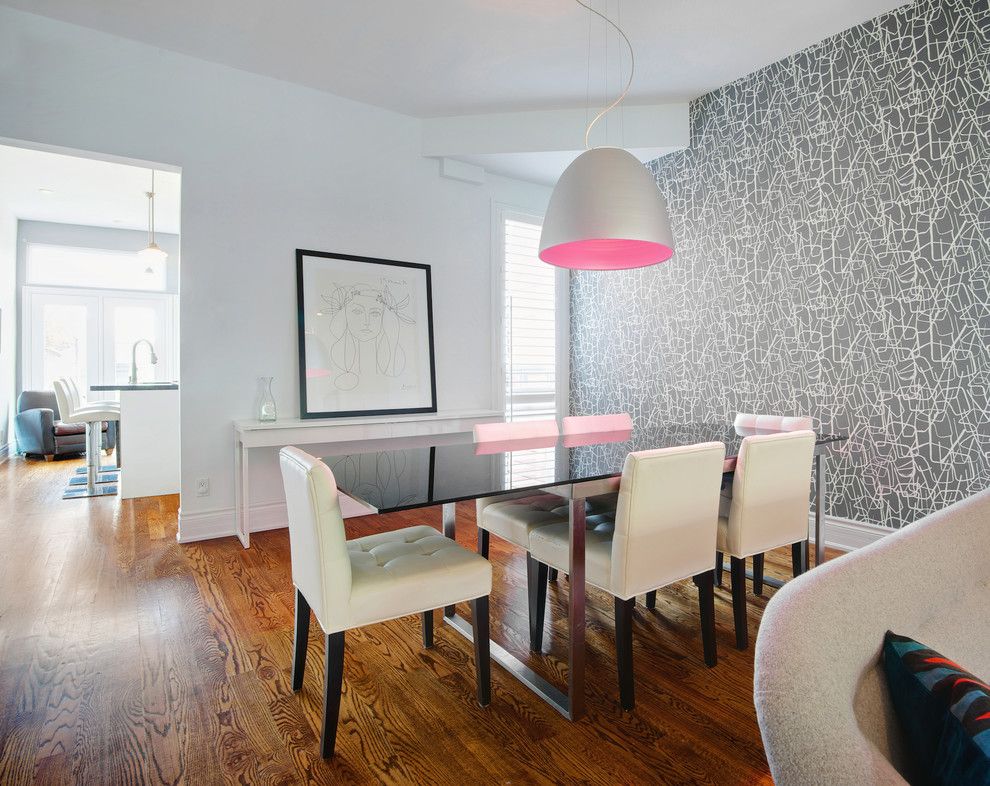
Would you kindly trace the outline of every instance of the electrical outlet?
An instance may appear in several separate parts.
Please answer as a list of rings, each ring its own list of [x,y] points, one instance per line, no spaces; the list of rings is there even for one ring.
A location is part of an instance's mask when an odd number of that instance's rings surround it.
[[[196,483],[196,490],[197,496],[208,496],[210,493],[210,478],[199,478]]]

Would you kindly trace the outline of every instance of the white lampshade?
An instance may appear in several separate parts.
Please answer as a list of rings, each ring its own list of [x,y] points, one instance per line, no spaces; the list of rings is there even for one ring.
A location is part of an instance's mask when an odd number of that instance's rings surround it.
[[[665,201],[648,169],[633,155],[621,148],[599,147],[585,151],[573,161],[562,174],[552,193],[542,228],[539,257],[547,263],[572,269],[609,270],[636,268],[663,262],[674,254],[673,240]]]
[[[149,262],[154,261],[164,261],[167,257],[167,253],[162,249],[155,242],[151,242],[147,247],[138,252],[139,257]]]

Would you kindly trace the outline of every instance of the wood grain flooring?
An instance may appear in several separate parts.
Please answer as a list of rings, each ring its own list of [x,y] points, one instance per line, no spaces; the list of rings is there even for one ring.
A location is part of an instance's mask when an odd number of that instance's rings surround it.
[[[61,490],[79,461],[37,462],[14,458],[0,468],[0,785],[22,784],[571,783],[666,783],[749,784],[770,782],[751,699],[753,651],[735,651],[728,588],[715,590],[719,666],[709,670],[703,664],[695,590],[690,580],[660,591],[654,612],[638,604],[633,619],[637,706],[634,712],[619,711],[611,598],[589,589],[587,624],[588,716],[570,723],[493,665],[493,702],[487,710],[476,706],[471,645],[436,619],[436,647],[423,651],[416,616],[349,632],[336,759],[328,763],[318,757],[323,655],[319,627],[313,623],[305,685],[298,695],[290,690],[293,600],[286,529],[256,534],[248,551],[234,537],[187,545],[175,542],[178,498],[60,500]],[[544,655],[529,655],[524,553],[492,537],[495,586],[492,597],[492,637],[544,675],[566,684],[566,586],[564,578],[550,588]],[[440,510],[436,509],[347,521],[348,537],[419,523],[440,527]],[[458,541],[473,549],[476,537],[472,503],[458,505]],[[788,576],[790,553],[780,550],[767,557],[767,575]],[[751,596],[749,619],[753,636],[766,600]]]

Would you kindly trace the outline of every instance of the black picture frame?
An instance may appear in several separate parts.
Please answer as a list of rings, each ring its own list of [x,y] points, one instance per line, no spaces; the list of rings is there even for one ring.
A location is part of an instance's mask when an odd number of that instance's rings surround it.
[[[319,419],[425,413],[436,413],[437,405],[431,266],[426,264],[379,258],[304,249],[296,249],[297,316],[300,406],[300,418],[305,419]],[[371,266],[368,271],[369,276],[382,275],[385,268],[410,269],[421,271],[424,276],[426,327],[425,340],[429,358],[429,404],[425,406],[399,407],[346,408],[331,410],[311,410],[307,395],[308,383],[307,370],[313,367],[307,365],[306,331],[307,327],[306,314],[305,267],[308,259],[318,259],[337,260]]]

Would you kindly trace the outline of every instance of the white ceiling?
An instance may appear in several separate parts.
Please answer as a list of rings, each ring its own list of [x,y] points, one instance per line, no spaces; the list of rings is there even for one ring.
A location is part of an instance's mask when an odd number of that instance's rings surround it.
[[[145,193],[150,190],[150,169],[142,167],[15,147],[0,145],[0,204],[20,219],[127,229],[147,229],[148,201]],[[178,234],[180,226],[180,174],[157,170],[155,177],[155,207],[156,231]]]
[[[237,68],[286,80],[416,116],[439,116],[525,109],[585,106],[588,87],[589,13],[570,0],[296,0],[286,3],[257,0],[127,0],[0,0],[5,5],[71,22]],[[591,0],[620,19],[636,51],[637,66],[631,101],[641,103],[691,99],[846,29],[902,5],[905,0]],[[592,29],[595,70],[591,94],[601,94],[601,24]],[[612,83],[617,84],[616,39],[610,38]]]

